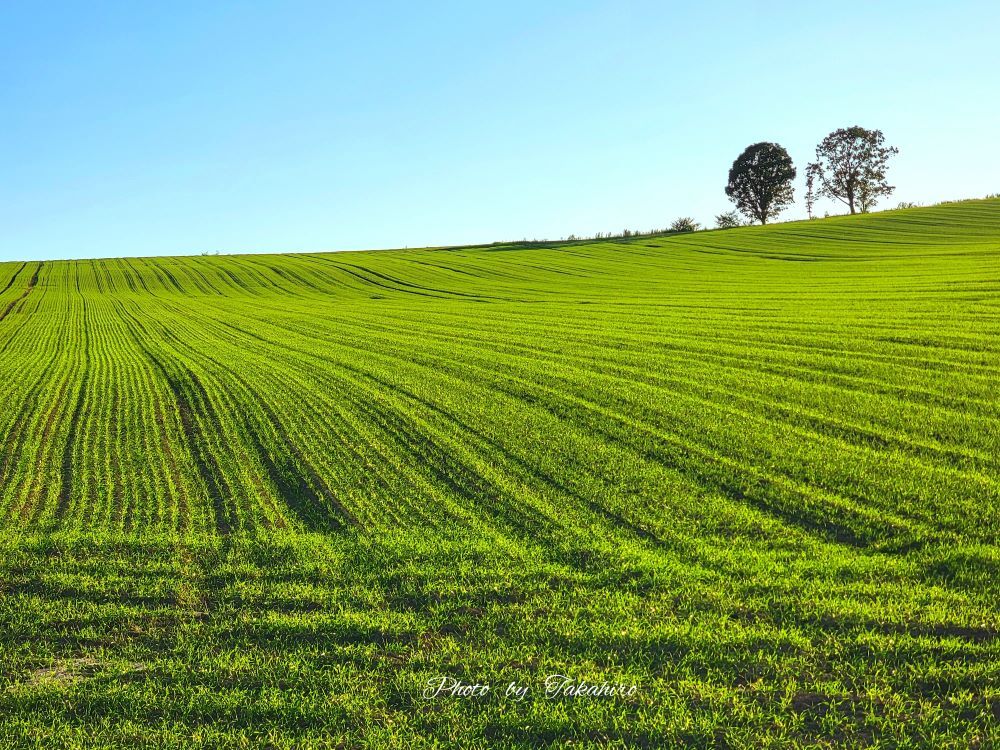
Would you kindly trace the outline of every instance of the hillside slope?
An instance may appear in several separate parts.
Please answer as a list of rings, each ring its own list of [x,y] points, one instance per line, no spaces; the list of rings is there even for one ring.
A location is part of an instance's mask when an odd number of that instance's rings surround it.
[[[858,743],[881,737],[967,746],[997,739],[1000,609],[993,577],[1000,572],[1000,200],[817,221],[621,241],[345,253],[0,263],[0,573],[1,729],[10,737],[220,745],[260,739],[291,747],[327,741],[405,747],[438,741],[535,746],[569,737],[644,747],[672,742],[788,745],[833,736]],[[638,682],[643,688],[628,701],[423,702],[419,691],[436,673],[530,680],[551,672]],[[138,735],[136,727],[155,719],[158,731]],[[164,683],[188,702],[168,701]]]

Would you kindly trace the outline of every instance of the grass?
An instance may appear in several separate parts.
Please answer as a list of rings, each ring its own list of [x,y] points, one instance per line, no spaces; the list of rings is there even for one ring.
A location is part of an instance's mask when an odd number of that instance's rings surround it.
[[[313,255],[235,256],[0,264],[0,738],[10,747],[832,747],[994,747],[1000,740],[1000,401],[1000,199],[771,226],[627,240]],[[638,686],[632,696],[546,698],[543,681],[550,674]],[[485,697],[423,699],[427,682],[445,676],[494,686]],[[531,688],[522,702],[502,695],[512,681]]]

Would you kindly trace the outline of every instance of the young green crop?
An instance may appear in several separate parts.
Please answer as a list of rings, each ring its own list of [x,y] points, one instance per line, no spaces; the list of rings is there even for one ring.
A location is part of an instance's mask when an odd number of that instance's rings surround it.
[[[1000,301],[1000,199],[859,216],[652,238],[337,254],[234,256],[0,264],[0,735],[11,747],[726,747],[863,746],[990,747],[1000,741],[1000,547]],[[594,698],[544,695],[545,677],[554,673],[589,683],[636,684],[634,695]],[[428,681],[445,677],[494,686],[484,697],[423,699]],[[530,688],[522,701],[503,695],[510,683]]]

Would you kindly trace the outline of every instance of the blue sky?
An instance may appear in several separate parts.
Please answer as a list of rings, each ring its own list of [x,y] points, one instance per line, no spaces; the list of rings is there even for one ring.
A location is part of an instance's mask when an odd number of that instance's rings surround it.
[[[889,174],[898,191],[888,200],[926,202],[1000,192],[1000,97],[995,72],[1000,5],[992,1],[843,3],[763,2],[401,2],[359,3],[279,1],[137,3],[105,1],[37,3],[5,0],[0,7],[0,260],[228,252],[323,250],[467,243],[658,227],[683,214],[705,223],[730,206],[723,192],[728,166],[746,145],[764,139],[784,144],[800,169],[795,207],[782,218],[802,217],[802,169],[826,132],[852,124],[881,129],[901,150]]]

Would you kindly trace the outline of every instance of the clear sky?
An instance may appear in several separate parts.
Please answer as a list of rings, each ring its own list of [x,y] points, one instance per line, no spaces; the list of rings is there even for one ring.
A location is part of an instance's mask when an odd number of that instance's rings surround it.
[[[803,168],[820,138],[833,129],[854,124],[881,129],[901,151],[889,173],[898,190],[887,203],[926,202],[1000,192],[1000,91],[997,54],[1000,4],[993,0],[842,2],[668,2],[653,0],[352,2],[289,0],[167,2],[2,0],[0,15],[0,260],[219,252],[319,250],[471,243],[664,226],[681,214],[711,225],[713,215],[730,208],[723,191],[730,162],[750,143],[766,139],[784,144],[799,167],[795,207],[782,218],[802,217]]]

